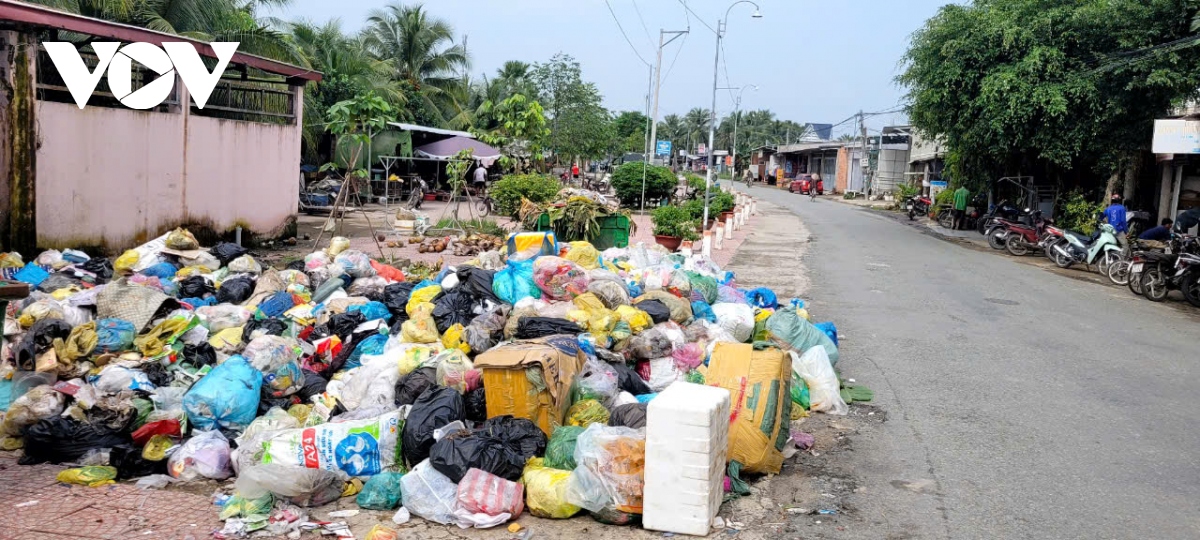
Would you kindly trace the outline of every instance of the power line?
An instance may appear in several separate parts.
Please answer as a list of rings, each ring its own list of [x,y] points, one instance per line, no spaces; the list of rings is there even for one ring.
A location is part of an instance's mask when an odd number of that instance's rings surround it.
[[[685,0],[678,0],[688,12],[697,17],[698,21],[712,32],[717,35],[717,30],[705,22],[702,17],[693,11],[687,4]]]
[[[620,32],[638,59],[644,64],[648,66],[652,65],[643,58],[642,58],[636,47],[632,43],[628,37],[608,0],[604,1],[614,21],[617,25]]]
[[[684,12],[687,25],[686,31],[683,36],[683,40],[680,44],[676,52],[666,73],[663,77],[663,83],[668,79],[679,56],[690,34],[690,17],[686,8]],[[684,5],[685,9],[686,5]]]
[[[636,0],[631,0],[631,4],[632,3],[641,25],[644,31],[645,35],[652,48],[654,46],[653,41],[646,25],[643,17],[637,4]]]

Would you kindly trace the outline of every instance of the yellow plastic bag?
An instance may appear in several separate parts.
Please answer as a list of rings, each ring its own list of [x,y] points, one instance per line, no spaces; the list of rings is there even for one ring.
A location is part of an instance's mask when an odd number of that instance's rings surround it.
[[[437,327],[432,315],[435,305],[426,302],[417,305],[409,304],[410,319],[401,325],[401,341],[407,343],[436,343],[439,339]]]
[[[167,352],[167,348],[181,335],[198,324],[198,320],[191,316],[175,316],[165,320],[149,331],[136,337],[133,344],[146,358],[156,358]]]
[[[151,461],[160,461],[166,458],[166,451],[175,444],[168,435],[158,434],[151,437],[143,448],[142,458]]]
[[[606,310],[607,308],[603,301],[594,293],[589,292],[575,297],[572,301],[576,308],[587,311]]]
[[[460,323],[456,323],[447,329],[441,339],[442,345],[448,349],[458,349],[467,354],[471,353],[471,348],[464,340],[464,326]]]
[[[399,536],[396,530],[386,527],[380,524],[376,524],[367,533],[365,540],[398,540]]]
[[[350,248],[350,242],[348,238],[339,236],[331,238],[329,247],[327,253],[332,257],[337,255]]]
[[[568,409],[566,422],[568,426],[586,427],[594,423],[605,424],[609,421],[610,413],[599,401],[592,399],[585,399],[577,402]]]
[[[187,251],[199,249],[199,243],[191,232],[181,227],[169,232],[165,240],[166,247],[174,250]]]
[[[82,485],[89,487],[97,487],[108,484],[114,483],[117,473],[116,467],[107,466],[86,466],[84,467],[63,470],[56,475],[56,481],[64,483]]]
[[[626,322],[629,326],[632,333],[636,334],[653,326],[653,321],[649,314],[641,310],[631,306],[623,306],[617,306],[615,311],[622,321]]]
[[[235,352],[242,346],[242,339],[243,327],[239,326],[222,330],[211,336],[208,341],[210,345],[219,351],[230,353]]]
[[[564,258],[574,262],[585,269],[590,270],[600,267],[600,253],[591,243],[584,241],[569,242],[570,249]]]
[[[57,338],[52,341],[58,358],[60,371],[69,372],[71,368],[71,363],[77,359],[89,355],[95,348],[98,342],[98,337],[95,320],[73,328],[66,339]]]
[[[140,256],[136,250],[131,250],[126,251],[114,261],[113,265],[115,273],[120,274],[127,274],[132,273],[134,267],[139,262]]]
[[[436,352],[433,348],[421,346],[407,348],[404,352],[399,362],[399,371],[402,376],[410,373],[427,365]]]
[[[14,252],[10,252],[6,253],[0,253],[0,268],[21,268],[25,266],[25,264],[20,253]]]
[[[442,288],[437,285],[434,285],[415,290],[411,293],[410,298],[406,306],[406,311],[410,317],[414,317],[414,309],[419,305],[423,303],[430,303],[442,292]]]
[[[62,307],[58,302],[48,299],[42,299],[34,302],[28,305],[22,310],[18,320],[19,324],[24,328],[28,328],[38,321],[45,319],[65,319],[65,313]]]
[[[83,290],[77,286],[69,286],[52,291],[51,296],[56,300],[61,301],[65,300],[76,293]]]
[[[526,505],[532,515],[542,518],[559,519],[568,519],[580,511],[579,507],[572,505],[566,501],[565,493],[571,472],[545,467],[543,458],[533,458],[528,461],[523,471],[521,480],[525,487]]]
[[[302,426],[306,422],[313,410],[313,406],[305,404],[297,404],[288,408],[287,412],[289,416],[295,418]]]

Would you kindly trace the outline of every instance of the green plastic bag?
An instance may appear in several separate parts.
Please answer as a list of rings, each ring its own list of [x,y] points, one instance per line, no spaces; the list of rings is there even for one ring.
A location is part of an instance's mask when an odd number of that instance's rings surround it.
[[[219,513],[219,518],[224,521],[236,517],[246,517],[254,515],[269,515],[272,510],[274,502],[274,495],[269,492],[264,495],[256,499],[248,499],[236,494],[226,502]]]
[[[791,390],[791,397],[793,402],[807,411],[810,407],[810,396],[808,387],[804,379],[793,372]]]
[[[372,510],[393,510],[400,504],[402,495],[401,484],[402,473],[385,471],[373,476],[365,483],[361,492],[357,495],[356,502],[362,508]]]
[[[551,468],[570,471],[574,470],[576,466],[574,452],[578,436],[584,431],[584,427],[572,426],[561,426],[554,429],[546,448],[544,465]]]
[[[610,413],[598,400],[586,399],[577,402],[568,409],[566,423],[570,426],[586,427],[591,424],[596,423],[604,425],[609,421]]]

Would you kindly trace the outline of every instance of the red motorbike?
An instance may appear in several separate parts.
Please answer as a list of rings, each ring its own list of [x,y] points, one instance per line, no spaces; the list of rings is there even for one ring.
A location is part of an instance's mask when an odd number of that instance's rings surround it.
[[[1023,256],[1033,251],[1045,249],[1045,239],[1054,233],[1047,233],[1049,226],[1049,220],[1044,219],[1040,211],[1036,211],[1031,214],[1031,225],[1014,222],[1005,222],[1004,226],[1009,231],[1004,240],[1004,246],[1009,253],[1015,256]]]

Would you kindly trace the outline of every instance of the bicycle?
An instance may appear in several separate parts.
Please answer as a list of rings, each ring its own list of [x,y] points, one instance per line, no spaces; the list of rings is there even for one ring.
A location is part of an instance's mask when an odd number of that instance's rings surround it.
[[[478,200],[476,204],[476,211],[479,213],[480,217],[485,217],[495,212],[495,202],[488,191],[485,189],[479,193]]]

